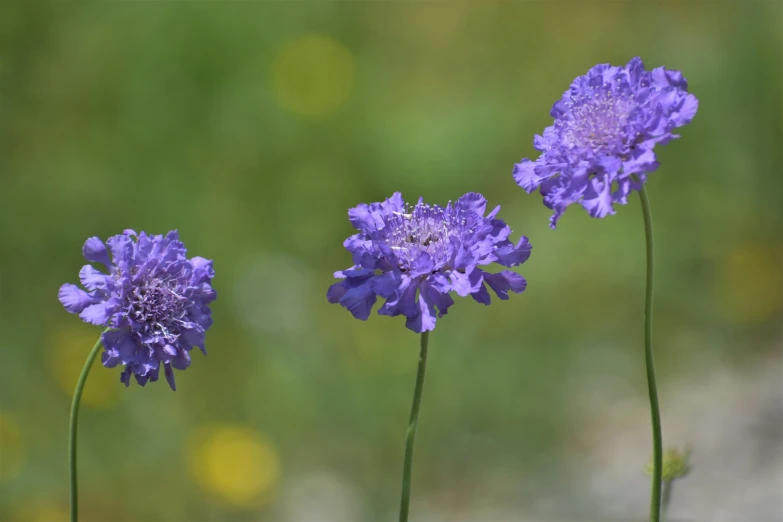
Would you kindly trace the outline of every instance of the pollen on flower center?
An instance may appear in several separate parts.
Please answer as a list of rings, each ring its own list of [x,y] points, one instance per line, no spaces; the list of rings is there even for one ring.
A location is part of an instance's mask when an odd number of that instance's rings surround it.
[[[412,208],[406,206],[405,211],[394,213],[388,220],[389,233],[386,238],[386,242],[396,253],[401,262],[401,268],[406,269],[412,264],[421,253],[427,253],[436,264],[445,262],[449,254],[450,237],[459,233],[466,221],[459,211],[452,209],[449,213],[442,207],[437,205],[419,204]]]
[[[570,98],[566,104],[571,117],[567,119],[560,120],[555,124],[561,126],[563,139],[568,143],[580,147],[600,151],[614,142],[622,141],[625,135],[624,131],[630,114],[636,104],[630,97],[619,94],[606,89],[592,89],[594,90]]]
[[[176,280],[165,280],[158,278],[154,278],[139,286],[135,287],[129,296],[129,317],[139,325],[139,331],[146,334],[160,336],[167,340],[176,338],[176,332],[186,314],[187,298],[181,293]]]

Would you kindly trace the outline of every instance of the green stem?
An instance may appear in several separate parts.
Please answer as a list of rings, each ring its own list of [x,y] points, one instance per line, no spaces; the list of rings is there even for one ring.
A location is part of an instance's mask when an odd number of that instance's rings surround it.
[[[70,482],[70,518],[71,522],[78,522],[78,498],[77,475],[77,429],[79,409],[84,387],[92,365],[101,347],[101,335],[89,354],[79,377],[74,394],[72,404],[70,416],[69,435],[69,460]]]
[[[666,480],[663,484],[661,507],[661,518],[662,522],[665,522],[668,512],[668,508],[670,503],[671,497],[671,493],[673,480]]]
[[[653,443],[653,465],[652,488],[650,511],[650,522],[659,522],[661,501],[662,461],[662,433],[653,355],[652,340],[652,316],[654,279],[653,258],[653,231],[652,220],[649,202],[646,191],[643,186],[640,191],[640,196],[644,220],[646,240],[646,263],[647,267],[646,278],[645,323],[644,331],[645,335],[645,355],[649,397],[651,410]]]
[[[406,441],[405,450],[401,501],[399,518],[400,522],[407,522],[410,502],[411,474],[414,443],[418,421],[418,417],[422,395],[427,361],[429,332],[424,331],[421,335],[421,348],[413,400],[409,424],[406,434]]]

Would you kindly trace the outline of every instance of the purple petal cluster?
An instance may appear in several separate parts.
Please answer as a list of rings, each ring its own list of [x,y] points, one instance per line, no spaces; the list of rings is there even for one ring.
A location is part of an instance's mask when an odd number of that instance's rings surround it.
[[[105,244],[97,237],[90,238],[84,243],[83,254],[88,262],[101,264],[106,268],[107,274],[87,263],[78,274],[86,291],[73,284],[63,284],[59,291],[59,300],[69,313],[78,313],[84,322],[111,328],[102,334],[102,362],[105,367],[126,366],[119,379],[128,386],[132,374],[140,385],[157,380],[161,364],[171,389],[176,390],[172,367],[184,371],[191,363],[189,351],[198,346],[205,355],[205,332],[212,324],[210,304],[217,296],[210,284],[214,274],[211,261],[200,257],[187,258],[185,248],[176,231],[169,232],[165,237],[126,230],[123,234],[110,237]]]
[[[654,150],[655,144],[664,144],[679,136],[671,132],[676,128],[688,124],[697,112],[698,99],[687,91],[687,82],[680,72],[659,67],[648,72],[638,56],[622,67],[603,64],[591,68],[586,75],[576,78],[560,100],[555,103],[550,113],[555,122],[534,138],[534,147],[542,153],[536,162],[526,158],[514,166],[514,180],[529,193],[540,187],[545,205],[555,211],[549,225],[554,229],[558,220],[568,206],[574,203],[582,205],[593,218],[615,213],[614,203],[626,204],[629,191],[642,189],[647,174],[659,166]]]
[[[496,273],[487,272],[479,267],[493,263],[508,267],[519,265],[528,259],[532,247],[524,235],[515,245],[509,239],[511,228],[497,217],[499,206],[485,216],[487,201],[480,193],[469,193],[444,207],[424,203],[421,198],[414,207],[405,203],[400,193],[380,203],[362,204],[349,210],[349,220],[358,232],[343,243],[352,255],[354,266],[334,274],[343,281],[331,285],[327,293],[328,301],[345,307],[358,319],[367,320],[378,296],[386,300],[379,310],[378,314],[393,316],[402,315],[407,318],[406,326],[417,333],[434,330],[437,317],[443,317],[454,302],[449,294],[453,291],[461,296],[468,296],[485,305],[490,304],[489,286],[500,299],[508,299],[508,291],[519,293],[526,289],[526,280],[517,273],[507,270]]]

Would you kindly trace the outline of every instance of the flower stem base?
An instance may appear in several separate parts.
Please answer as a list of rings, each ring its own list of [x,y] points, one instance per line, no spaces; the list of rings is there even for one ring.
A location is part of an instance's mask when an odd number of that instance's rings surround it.
[[[77,472],[77,431],[79,410],[84,387],[91,368],[97,355],[100,351],[102,344],[101,335],[90,352],[83,368],[79,376],[74,393],[70,415],[69,432],[69,459],[70,493],[70,518],[71,522],[78,522],[78,495]]]
[[[429,332],[426,331],[421,334],[421,347],[415,388],[409,424],[406,434],[406,438],[401,499],[399,520],[402,522],[407,522],[410,502],[411,476],[414,444],[423,389],[427,361]]]

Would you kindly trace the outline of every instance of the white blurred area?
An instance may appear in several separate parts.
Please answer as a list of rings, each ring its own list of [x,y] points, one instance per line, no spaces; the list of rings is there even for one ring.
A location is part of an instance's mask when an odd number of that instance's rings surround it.
[[[359,491],[347,478],[331,471],[321,470],[305,473],[295,476],[284,486],[280,501],[286,520],[297,521],[321,522],[363,520],[364,508]]]
[[[702,381],[694,380],[671,383],[661,389],[661,400],[664,447],[691,448],[691,470],[687,476],[674,482],[668,517],[669,521],[755,522],[783,520],[783,366],[779,353],[752,362],[743,368],[723,366]],[[644,398],[635,398],[608,404],[602,412],[592,410],[592,430],[586,443],[593,451],[581,456],[582,479],[589,489],[589,494],[607,516],[617,520],[642,519],[648,498],[648,477],[641,471],[651,451],[649,416]]]
[[[630,392],[630,385],[622,379],[607,379],[601,401],[594,380],[586,379],[581,393],[577,392],[573,420],[573,432],[550,468],[538,477],[498,468],[481,470],[479,475],[437,474],[439,483],[422,484],[422,477],[432,473],[415,465],[411,521],[527,521],[531,522],[642,521],[647,519],[650,479],[643,471],[651,453],[650,419],[646,396]],[[665,449],[691,447],[690,473],[674,482],[666,521],[673,522],[775,522],[783,520],[783,367],[780,354],[770,354],[739,368],[735,365],[718,367],[707,379],[680,379],[660,387]],[[367,521],[367,511],[359,490],[344,477],[323,470],[291,477],[281,499],[286,521]],[[386,512],[384,519],[395,520],[396,512]],[[496,444],[492,438],[472,443]],[[388,494],[390,500],[396,500],[396,492]]]

